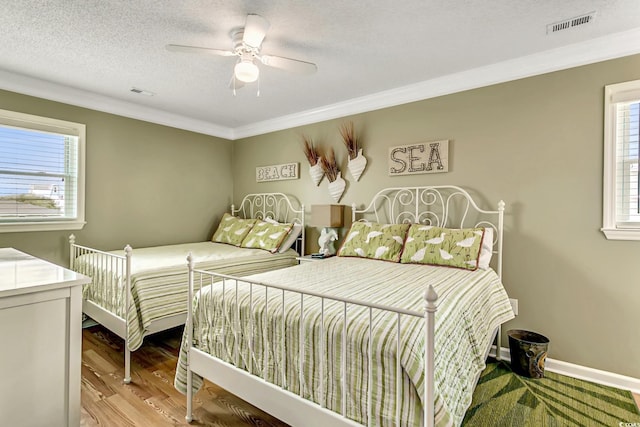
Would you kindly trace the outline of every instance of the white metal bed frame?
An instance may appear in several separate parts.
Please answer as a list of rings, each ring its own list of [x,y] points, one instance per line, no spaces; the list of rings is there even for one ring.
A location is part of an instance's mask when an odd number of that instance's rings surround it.
[[[247,194],[242,200],[238,207],[232,204],[230,210],[232,215],[239,215],[244,218],[255,218],[259,219],[270,218],[283,222],[296,223],[302,225],[302,231],[296,242],[296,249],[300,255],[304,255],[305,241],[305,224],[304,205],[300,203],[293,197],[281,192]],[[74,235],[69,236],[70,250],[70,269],[74,271],[74,263],[77,257],[87,255],[93,258],[92,265],[103,269],[107,267],[119,277],[124,277],[124,285],[126,289],[124,313],[126,317],[133,299],[131,295],[131,259],[133,250],[130,245],[126,245],[124,249],[125,255],[119,255],[89,247],[76,244]],[[112,312],[93,301],[84,299],[82,309],[85,314],[123,339],[124,343],[125,368],[124,383],[131,383],[131,352],[129,348],[129,328],[126,319]],[[184,313],[168,316],[153,322],[143,336],[147,336],[185,324],[187,316],[186,310]],[[91,273],[84,272],[88,276],[93,277]]]
[[[192,375],[195,373],[209,380],[285,422],[294,426],[316,427],[328,426],[360,426],[362,425],[326,408],[269,382],[257,375],[236,367],[202,351],[193,346],[193,304],[189,303],[187,318],[187,410],[185,419],[190,423],[193,419],[193,398]],[[497,248],[493,251],[497,258],[497,273],[501,279],[503,225],[505,202],[499,201],[497,210],[493,211],[480,209],[468,192],[457,186],[428,186],[430,187],[390,188],[379,191],[366,208],[359,210],[354,203],[352,207],[353,222],[360,215],[372,214],[376,222],[393,223],[422,223],[430,225],[462,228],[469,227],[492,227]],[[436,304],[438,297],[431,284],[424,294],[425,310],[421,312],[407,310],[313,292],[305,292],[284,286],[273,285],[217,273],[195,269],[190,255],[187,259],[189,270],[189,302],[193,300],[195,280],[198,275],[199,288],[215,283],[219,286],[235,285],[236,293],[239,281],[250,285],[250,302],[254,285],[281,291],[283,296],[288,292],[301,295],[301,316],[304,317],[303,303],[305,295],[322,299],[322,317],[324,318],[324,301],[338,301],[344,305],[344,321],[342,340],[346,337],[347,304],[367,307],[369,314],[369,343],[371,347],[371,314],[373,309],[390,311],[397,316],[397,327],[400,328],[400,314],[424,318],[425,324],[425,380],[424,427],[432,427],[435,421],[434,366],[434,336]],[[371,403],[372,395],[372,354],[369,350],[369,383],[367,401],[369,425],[372,425]],[[494,221],[470,219],[470,210],[476,214],[493,217]],[[400,405],[396,405],[396,425],[400,425]],[[343,345],[342,372],[346,372],[345,346]],[[346,413],[346,399],[342,399],[342,414]],[[304,342],[304,332],[301,326],[300,341]],[[346,387],[344,374],[342,384],[343,394]],[[500,328],[498,328],[497,337],[500,348]],[[301,376],[304,358],[301,353]],[[304,345],[299,345],[300,351],[304,353]],[[396,369],[400,369],[398,358]],[[322,358],[320,366],[325,365]],[[321,353],[324,359],[324,349]]]
[[[491,227],[494,231],[492,246],[496,260],[494,270],[502,281],[502,263],[505,201],[500,200],[495,211],[481,209],[469,193],[461,187],[450,185],[440,186],[408,187],[394,187],[381,190],[373,196],[372,200],[366,208],[358,211],[356,203],[352,203],[352,221],[356,221],[357,214],[373,214],[375,222],[388,223],[419,223],[436,226],[453,228]],[[500,350],[502,341],[501,332],[501,326],[496,333],[496,348]],[[494,221],[486,219],[475,220],[469,216],[473,213],[490,218],[495,215]],[[496,350],[496,359],[501,360],[500,352]]]

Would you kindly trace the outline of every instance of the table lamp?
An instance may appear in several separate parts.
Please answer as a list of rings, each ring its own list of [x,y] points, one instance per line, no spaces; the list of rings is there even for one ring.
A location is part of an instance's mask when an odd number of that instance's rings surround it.
[[[319,252],[324,257],[332,256],[336,254],[334,243],[338,238],[337,228],[342,227],[343,225],[344,205],[312,205],[311,208],[311,226],[323,227],[318,242],[319,248]]]

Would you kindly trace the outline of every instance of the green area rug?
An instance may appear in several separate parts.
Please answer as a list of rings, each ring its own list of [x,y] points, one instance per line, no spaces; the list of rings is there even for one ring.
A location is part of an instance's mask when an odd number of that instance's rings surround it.
[[[534,427],[553,426],[613,426],[640,426],[640,413],[631,392],[597,384],[545,371],[545,378],[537,379],[525,378],[513,373],[507,363],[491,361],[483,372],[473,395],[473,400],[462,424],[464,427],[481,426],[530,426]]]

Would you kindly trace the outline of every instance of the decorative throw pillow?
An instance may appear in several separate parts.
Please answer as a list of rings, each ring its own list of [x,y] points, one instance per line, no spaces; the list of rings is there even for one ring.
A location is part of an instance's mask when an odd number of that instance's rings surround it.
[[[291,230],[293,224],[274,224],[264,221],[258,221],[246,236],[242,242],[241,247],[250,248],[257,248],[266,250],[272,253],[277,252],[281,244],[286,238]]]
[[[297,223],[293,223],[293,227],[287,236],[281,244],[278,250],[279,253],[283,253],[295,244],[296,240],[301,235],[302,231],[302,224]],[[277,221],[271,218],[267,217],[264,221],[274,224],[282,224]]]
[[[384,260],[398,262],[401,254],[405,237],[409,228],[409,224],[384,224],[365,222],[354,222],[351,227],[339,252],[338,256],[350,256]]]
[[[417,224],[412,224],[408,233],[401,259],[401,263],[414,263],[446,266],[474,270],[478,269],[478,261],[485,228],[461,229],[453,229]]]
[[[253,226],[256,221],[255,219],[243,219],[235,217],[227,213],[225,213],[222,218],[218,227],[212,238],[213,243],[214,242],[230,244],[236,246],[240,246],[240,245]]]
[[[485,232],[483,237],[478,264],[479,268],[485,270],[490,268],[490,262],[492,257],[493,251],[493,243],[494,245],[493,236],[493,228],[490,226],[484,228]]]

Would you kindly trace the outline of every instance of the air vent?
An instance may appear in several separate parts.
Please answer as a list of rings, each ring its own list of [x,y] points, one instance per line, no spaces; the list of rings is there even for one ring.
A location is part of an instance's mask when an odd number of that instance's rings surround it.
[[[550,34],[588,24],[594,22],[596,12],[594,11],[589,13],[547,25],[547,34]]]
[[[129,90],[132,92],[137,94],[141,94],[147,96],[154,96],[155,94],[155,93],[145,90],[133,87]]]

